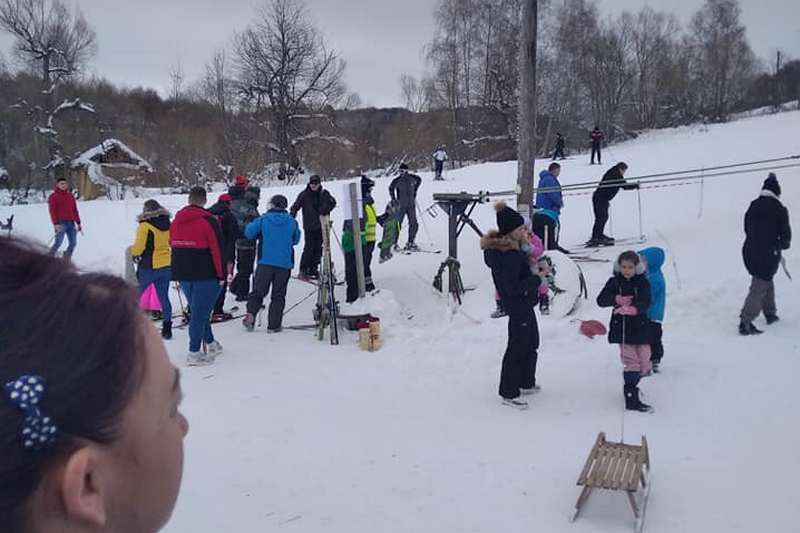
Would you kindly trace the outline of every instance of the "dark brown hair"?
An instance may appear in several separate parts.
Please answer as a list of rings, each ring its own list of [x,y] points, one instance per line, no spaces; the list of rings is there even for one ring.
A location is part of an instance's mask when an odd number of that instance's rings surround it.
[[[108,443],[118,439],[122,414],[143,379],[144,365],[140,354],[143,343],[141,332],[142,322],[135,291],[120,278],[106,274],[77,272],[70,263],[44,254],[32,245],[14,239],[0,238],[0,388],[0,523],[5,531],[16,532],[26,530],[28,518],[25,514],[28,501],[50,468],[86,441]],[[23,447],[21,433],[24,415],[6,396],[2,386],[25,375],[40,375],[47,381],[39,407],[43,414],[52,418],[60,435],[52,446],[36,451]]]
[[[157,201],[153,199],[149,199],[144,202],[143,207],[143,212],[154,212],[162,209],[161,204]]]
[[[552,172],[553,170],[562,168],[560,164],[556,162],[553,162],[549,165],[548,170],[548,171]]]
[[[188,199],[190,204],[205,204],[207,201],[207,193],[205,189],[199,186],[195,186],[190,189]]]
[[[640,261],[640,256],[634,251],[628,251],[622,252],[618,258],[617,263],[621,265],[622,261],[627,261],[632,263],[635,266],[639,265]]]

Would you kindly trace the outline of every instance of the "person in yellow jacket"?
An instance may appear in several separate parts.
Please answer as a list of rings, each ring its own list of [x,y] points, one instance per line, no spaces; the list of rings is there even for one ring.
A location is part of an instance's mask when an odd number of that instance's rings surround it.
[[[152,283],[156,291],[161,306],[163,318],[161,335],[165,339],[170,339],[172,335],[172,308],[169,298],[169,286],[171,278],[171,252],[169,243],[170,213],[155,200],[149,199],[144,204],[143,211],[138,218],[139,223],[136,234],[136,239],[130,250],[131,255],[138,263],[137,277],[141,295]]]
[[[362,175],[361,180],[362,193],[364,209],[364,227],[366,243],[364,247],[364,255],[366,289],[369,293],[375,290],[375,286],[372,280],[371,265],[374,250],[376,246],[378,218],[371,192],[375,185],[374,181]]]

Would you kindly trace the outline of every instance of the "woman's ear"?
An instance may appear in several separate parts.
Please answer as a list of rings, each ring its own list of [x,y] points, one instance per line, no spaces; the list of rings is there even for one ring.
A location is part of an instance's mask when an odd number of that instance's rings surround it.
[[[71,454],[61,472],[61,478],[57,484],[64,507],[67,518],[76,521],[90,524],[97,527],[102,527],[106,524],[107,516],[106,507],[109,487],[104,482],[106,478],[100,470],[101,464],[97,455],[91,448],[84,447]]]

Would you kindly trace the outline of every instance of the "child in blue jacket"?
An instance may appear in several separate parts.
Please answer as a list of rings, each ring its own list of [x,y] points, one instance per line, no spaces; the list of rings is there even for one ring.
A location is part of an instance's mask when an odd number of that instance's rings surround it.
[[[650,283],[652,300],[647,312],[649,323],[651,354],[651,360],[654,373],[658,373],[660,364],[664,354],[662,339],[663,332],[662,327],[665,311],[666,289],[665,279],[661,269],[665,261],[665,253],[663,249],[658,247],[650,247],[639,252],[646,266],[647,277]]]

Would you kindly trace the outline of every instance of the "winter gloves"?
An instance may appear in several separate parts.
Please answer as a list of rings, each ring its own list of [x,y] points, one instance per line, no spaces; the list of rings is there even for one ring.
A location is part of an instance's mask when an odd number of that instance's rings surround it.
[[[638,310],[633,304],[633,297],[629,296],[617,295],[615,298],[615,302],[617,306],[612,313],[624,316],[638,316]]]

